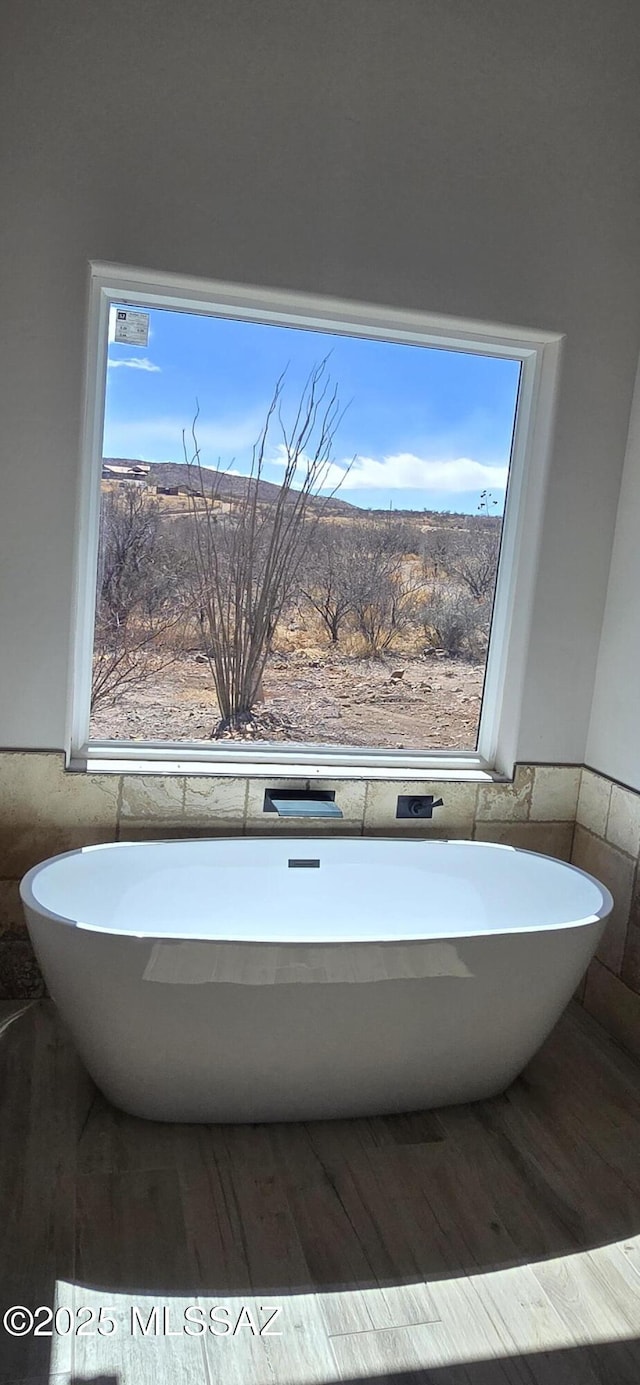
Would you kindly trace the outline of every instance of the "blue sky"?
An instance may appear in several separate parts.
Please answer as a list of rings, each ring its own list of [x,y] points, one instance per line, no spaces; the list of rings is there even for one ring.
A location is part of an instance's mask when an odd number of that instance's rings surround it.
[[[247,474],[254,442],[260,431],[277,377],[287,368],[283,400],[285,419],[295,409],[310,369],[330,351],[329,370],[345,412],[333,445],[332,486],[350,462],[351,468],[339,490],[340,498],[365,508],[477,511],[481,491],[489,488],[501,511],[504,498],[520,366],[514,361],[164,310],[152,309],[147,347],[114,342],[110,333],[103,455],[153,461],[182,461],[182,429],[190,429],[197,397],[200,408],[198,435],[203,464]],[[283,476],[276,428],[263,479],[279,482]]]

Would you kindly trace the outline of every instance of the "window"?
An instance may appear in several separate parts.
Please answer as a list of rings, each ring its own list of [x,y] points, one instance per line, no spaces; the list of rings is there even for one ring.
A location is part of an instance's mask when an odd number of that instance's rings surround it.
[[[560,338],[300,295],[198,282],[94,265],[90,309],[83,477],[80,511],[71,749],[76,764],[93,758],[166,759],[240,773],[257,764],[287,765],[287,772],[425,772],[486,766],[508,771],[514,750]]]

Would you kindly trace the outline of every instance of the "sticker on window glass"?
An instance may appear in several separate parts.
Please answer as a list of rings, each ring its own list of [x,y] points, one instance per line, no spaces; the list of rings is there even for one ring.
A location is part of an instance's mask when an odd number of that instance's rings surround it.
[[[115,341],[143,347],[148,346],[149,334],[149,313],[141,311],[116,309]]]

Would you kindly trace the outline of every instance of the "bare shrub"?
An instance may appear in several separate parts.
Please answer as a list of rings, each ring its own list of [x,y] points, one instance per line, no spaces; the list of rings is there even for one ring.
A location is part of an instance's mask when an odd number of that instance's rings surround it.
[[[340,632],[354,608],[353,564],[357,551],[357,539],[354,535],[354,525],[342,526],[329,522],[318,524],[305,552],[299,579],[300,593],[319,616],[333,644],[338,643]]]
[[[133,687],[140,685],[175,661],[183,647],[190,602],[187,589],[185,556],[163,529],[158,505],[142,487],[130,485],[102,495],[91,702],[92,711],[105,701],[116,701]]]
[[[352,605],[358,628],[365,642],[365,652],[372,657],[379,657],[391,649],[394,643],[415,618],[419,594],[422,584],[415,576],[404,555],[390,549],[386,524],[372,520],[358,526],[354,533],[358,539],[351,567]]]
[[[397,515],[391,509],[380,522],[380,541],[385,550],[390,554],[403,556],[418,555],[420,547],[420,532],[417,526],[405,518]]]
[[[491,602],[487,600],[479,601],[463,590],[452,588],[436,587],[430,593],[422,609],[422,622],[429,647],[442,649],[451,657],[467,659],[471,662],[481,662],[486,656],[488,644],[491,615]]]
[[[444,574],[460,583],[474,599],[481,602],[493,596],[495,586],[499,554],[501,529],[500,522],[496,517],[473,516],[464,529],[448,531],[438,530],[427,536],[423,549],[423,561],[426,573],[436,578]]]
[[[293,589],[306,547],[335,490],[320,500],[331,466],[333,440],[340,416],[336,387],[331,383],[325,360],[313,368],[303,391],[292,424],[285,424],[281,407],[284,378],[278,380],[259,439],[254,447],[244,497],[231,513],[222,517],[215,511],[224,472],[207,489],[197,439],[197,414],[192,431],[193,453],[189,457],[185,439],[184,449],[191,489],[194,595],[200,615],[204,652],[207,657],[221,714],[211,735],[217,736],[230,729],[242,729],[251,718],[278,620]],[[285,473],[276,499],[269,504],[261,503],[260,488],[272,427],[278,422]]]
[[[498,523],[476,520],[465,537],[464,542],[460,541],[453,554],[449,567],[450,573],[456,576],[474,599],[481,602],[492,596],[495,587],[500,543],[500,529]]]
[[[448,531],[440,529],[433,529],[426,532],[423,542],[421,555],[425,577],[433,582],[447,575],[449,570],[448,565],[451,554],[451,536]]]

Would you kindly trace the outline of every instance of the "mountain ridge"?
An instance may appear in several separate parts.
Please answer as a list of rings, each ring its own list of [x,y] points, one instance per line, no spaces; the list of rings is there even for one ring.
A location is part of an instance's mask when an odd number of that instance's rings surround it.
[[[275,503],[280,492],[280,485],[261,479],[257,481],[218,469],[203,466],[200,473],[207,488],[215,488],[215,495],[221,499],[240,499],[246,496],[251,486],[258,485],[258,499],[265,504]],[[130,466],[141,465],[149,467],[149,480],[151,484],[166,486],[179,486],[184,489],[189,488],[195,493],[202,494],[199,483],[199,468],[188,467],[186,463],[168,462],[148,463],[139,458],[103,457],[103,466]],[[311,497],[311,505],[324,505],[326,513],[353,514],[358,508],[336,497],[328,499],[321,495]]]

